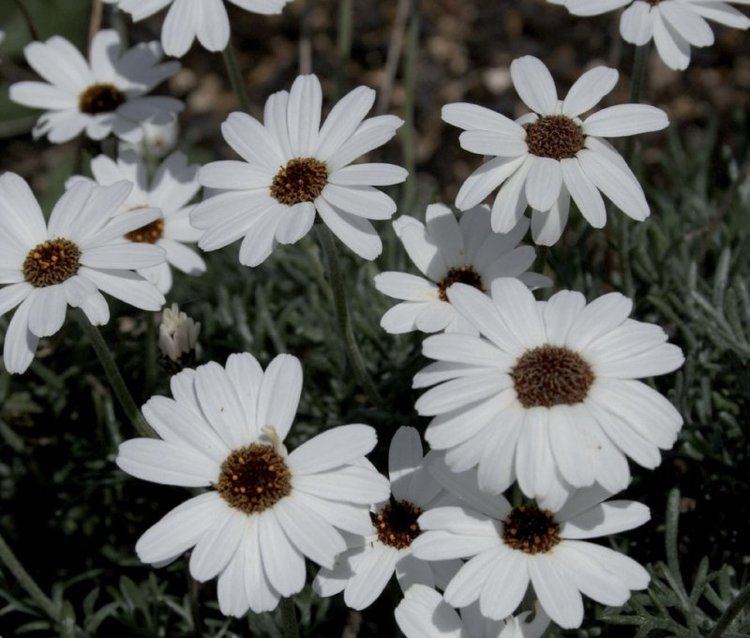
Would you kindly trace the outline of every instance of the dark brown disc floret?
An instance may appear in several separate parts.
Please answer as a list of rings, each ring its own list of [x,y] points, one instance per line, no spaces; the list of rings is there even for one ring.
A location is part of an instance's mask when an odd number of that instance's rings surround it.
[[[585,137],[580,126],[569,117],[561,115],[549,115],[541,117],[534,122],[526,126],[526,141],[530,153],[539,157],[550,158],[558,160],[574,157],[578,152],[584,148]]]
[[[126,101],[126,97],[114,84],[108,83],[98,83],[88,87],[79,97],[79,107],[81,112],[93,115],[111,112],[115,110]]]
[[[305,202],[313,202],[322,192],[328,182],[328,169],[326,164],[314,158],[296,158],[289,160],[285,166],[281,168],[274,178],[271,187],[271,194],[278,202],[290,206]]]
[[[560,526],[550,511],[540,509],[536,506],[529,506],[523,505],[513,509],[504,520],[502,534],[505,544],[512,549],[518,550],[530,554],[534,554],[548,552],[560,542]]]
[[[550,408],[557,405],[572,405],[584,401],[595,379],[591,366],[577,353],[567,348],[549,345],[544,345],[527,351],[520,357],[510,373],[518,399],[525,408],[540,407]]]
[[[448,301],[447,292],[448,288],[455,283],[462,283],[476,288],[482,291],[484,291],[482,278],[471,265],[465,265],[451,268],[443,279],[438,283],[439,293],[439,298],[443,301]]]
[[[77,245],[68,239],[59,238],[45,241],[33,248],[27,255],[23,263],[22,269],[25,280],[33,286],[39,288],[46,287],[62,283],[73,276],[79,271],[81,252]]]
[[[371,520],[377,531],[378,538],[383,544],[400,549],[408,548],[421,531],[417,521],[422,512],[420,508],[406,501],[398,501],[393,498],[377,513],[371,513]]]
[[[158,219],[142,227],[130,232],[125,235],[125,238],[133,242],[140,243],[148,243],[155,244],[162,238],[164,230],[164,223],[163,219]]]
[[[271,507],[291,493],[291,474],[283,458],[269,445],[255,443],[233,451],[222,464],[220,477],[215,488],[229,505],[248,514],[259,513]]]

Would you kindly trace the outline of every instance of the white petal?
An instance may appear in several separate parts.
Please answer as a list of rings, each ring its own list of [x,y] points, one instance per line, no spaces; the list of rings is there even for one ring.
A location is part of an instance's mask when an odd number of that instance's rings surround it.
[[[285,438],[295,417],[302,389],[302,369],[298,358],[288,355],[278,355],[271,362],[265,371],[258,401],[258,424],[260,428],[273,426],[281,440]]]
[[[562,112],[569,117],[576,117],[591,109],[613,90],[619,78],[618,72],[614,69],[608,67],[600,66],[591,69],[586,72],[573,84],[562,105]]]
[[[548,69],[539,59],[532,56],[525,56],[512,61],[510,70],[513,83],[519,96],[529,108],[541,115],[551,114],[555,111],[558,101],[554,81]]]
[[[194,546],[227,508],[226,504],[216,491],[210,491],[191,498],[170,511],[158,522],[152,526],[141,536],[136,545],[136,553],[142,562],[153,564],[158,563],[178,555]]]
[[[586,135],[605,137],[620,137],[661,130],[669,126],[669,121],[665,112],[653,106],[642,104],[620,104],[603,109],[588,117],[583,123],[583,130]]]
[[[552,208],[559,196],[562,184],[562,173],[559,160],[549,158],[537,157],[532,161],[526,181],[525,186],[526,199],[531,207],[541,211],[547,211]]]
[[[296,474],[311,474],[332,469],[341,465],[353,463],[358,459],[369,453],[375,446],[377,442],[377,437],[373,428],[369,426],[360,424],[341,426],[327,430],[317,435],[294,450],[287,458],[287,463],[290,469]]]

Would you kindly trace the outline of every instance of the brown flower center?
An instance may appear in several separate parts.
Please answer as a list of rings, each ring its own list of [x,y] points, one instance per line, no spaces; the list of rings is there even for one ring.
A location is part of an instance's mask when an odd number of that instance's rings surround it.
[[[438,283],[439,291],[439,298],[443,301],[448,301],[447,291],[453,283],[463,283],[474,287],[484,292],[482,277],[475,271],[473,267],[468,265],[451,268],[443,279]]]
[[[513,509],[504,520],[502,534],[505,544],[513,549],[522,551],[529,554],[535,554],[549,551],[560,542],[560,527],[550,511],[540,509],[536,506],[520,506]]]
[[[158,219],[142,227],[130,232],[125,235],[125,238],[133,242],[155,244],[162,238],[164,230],[164,223],[163,219]]]
[[[422,513],[421,509],[406,501],[398,501],[393,498],[378,513],[371,513],[371,520],[377,531],[378,538],[383,544],[400,549],[408,548],[421,531],[417,520]]]
[[[328,177],[328,169],[326,164],[314,158],[295,158],[288,161],[285,167],[281,168],[274,178],[271,187],[271,195],[279,202],[290,206],[304,202],[312,202],[320,195],[327,183]]]
[[[540,407],[551,407],[563,404],[571,405],[584,401],[595,378],[590,365],[577,353],[563,347],[545,345],[527,351],[520,357],[510,373],[519,401],[525,408]]]
[[[527,136],[526,140],[530,153],[537,156],[559,160],[573,157],[584,148],[585,138],[581,127],[570,118],[562,115],[543,116],[526,127]]]
[[[291,474],[283,458],[269,445],[254,443],[233,451],[222,464],[220,477],[216,485],[216,489],[229,505],[248,514],[259,513],[271,507],[291,493]]]
[[[23,263],[23,273],[26,281],[35,287],[46,287],[62,283],[73,276],[78,272],[81,253],[77,245],[69,240],[60,238],[46,241],[38,245],[29,252]]]
[[[115,110],[126,101],[126,97],[117,87],[110,83],[100,83],[89,86],[79,97],[79,107],[81,112],[93,115],[110,112]]]

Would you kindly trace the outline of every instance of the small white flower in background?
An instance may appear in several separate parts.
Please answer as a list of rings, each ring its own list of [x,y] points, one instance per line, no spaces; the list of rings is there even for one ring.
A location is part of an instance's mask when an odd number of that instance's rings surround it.
[[[15,83],[10,88],[10,99],[17,103],[46,111],[39,119],[33,131],[34,137],[47,136],[50,142],[61,143],[71,140],[83,132],[94,140],[100,140],[111,134],[133,143],[139,142],[144,136],[143,125],[151,121],[163,123],[174,118],[185,107],[181,101],[171,97],[147,95],[158,85],[175,74],[181,66],[176,61],[161,63],[162,52],[158,43],[144,43],[123,51],[119,34],[113,30],[104,30],[97,33],[92,42],[88,61],[68,40],[56,35],[44,42],[33,42],[24,49],[27,63],[47,82],[26,81]]]
[[[631,558],[604,546],[586,541],[639,527],[650,519],[649,508],[640,503],[623,500],[606,501],[610,494],[597,485],[577,491],[560,507],[551,510],[536,504],[527,504],[514,507],[501,495],[490,495],[478,489],[476,471],[471,470],[460,474],[451,471],[436,455],[428,468],[443,486],[465,502],[465,507],[437,507],[423,514],[418,521],[423,532],[413,545],[413,554],[425,560],[469,559],[445,588],[444,599],[453,607],[462,608],[478,601],[481,614],[495,620],[501,620],[514,612],[523,599],[530,584],[544,612],[562,628],[578,628],[583,620],[583,594],[604,605],[621,606],[629,599],[631,590],[645,590],[650,579],[647,571]]]
[[[691,47],[701,48],[713,45],[715,38],[708,21],[713,21],[723,25],[744,30],[750,28],[750,19],[731,5],[735,4],[746,5],[748,0],[610,0],[606,2],[599,0],[555,0],[554,4],[562,4],[573,14],[579,16],[594,16],[627,7],[620,17],[620,33],[624,40],[637,46],[645,45],[653,39],[660,57],[667,66],[675,70],[684,70],[689,66],[691,59]]]
[[[206,269],[205,262],[197,252],[184,244],[196,242],[202,233],[191,226],[189,216],[193,207],[189,204],[200,188],[196,178],[198,166],[188,164],[187,157],[181,152],[172,153],[160,166],[153,180],[150,184],[146,163],[131,152],[127,152],[116,161],[102,154],[91,161],[91,171],[97,183],[105,186],[124,180],[134,185],[127,200],[122,204],[120,212],[127,215],[145,208],[158,208],[162,214],[160,218],[127,234],[123,239],[130,242],[154,244],[163,248],[166,254],[166,262],[155,267],[139,268],[138,273],[156,285],[163,294],[169,293],[173,283],[170,265],[187,274],[195,276],[203,274]],[[75,176],[68,181],[68,185],[91,179]]]
[[[192,576],[201,583],[218,576],[218,600],[223,614],[241,617],[250,609],[257,612],[274,610],[281,598],[301,591],[306,581],[305,557],[329,569],[347,545],[339,530],[358,534],[370,524],[369,504],[388,498],[389,484],[364,457],[375,447],[377,439],[374,429],[365,425],[347,425],[326,430],[289,453],[283,444],[294,420],[302,387],[302,371],[298,358],[279,354],[264,371],[250,354],[232,354],[224,367],[214,362],[183,371],[170,379],[173,398],[153,397],[143,406],[143,415],[162,439],[134,439],[121,444],[116,462],[122,470],[138,478],[166,485],[213,488],[176,507],[141,536],[135,549],[142,562],[163,566],[193,547],[189,565]]]
[[[230,35],[230,22],[223,0],[153,0],[147,2],[143,0],[105,0],[105,2],[118,5],[120,9],[131,14],[134,21],[142,20],[169,6],[162,30],[162,44],[166,53],[171,56],[180,57],[188,51],[196,38],[204,48],[213,52],[224,50],[228,44]],[[245,10],[260,14],[268,15],[281,13],[285,5],[293,0],[227,0],[233,4]]]
[[[162,158],[176,147],[180,128],[176,118],[169,118],[169,120],[163,123],[156,121],[147,122],[143,124],[143,135],[138,142],[119,141],[119,153],[134,152],[141,157],[150,158]]]
[[[376,288],[384,294],[403,301],[386,312],[380,323],[387,332],[398,334],[416,330],[430,333],[439,331],[473,333],[475,328],[455,311],[448,300],[447,291],[453,283],[465,283],[486,292],[494,280],[500,277],[516,277],[533,288],[552,285],[550,279],[537,273],[528,271],[536,257],[535,248],[518,244],[530,226],[524,217],[508,234],[496,234],[491,231],[489,207],[482,206],[463,212],[459,223],[447,205],[435,204],[428,207],[426,214],[426,224],[412,217],[402,216],[393,223],[394,229],[414,264],[419,268],[424,277],[401,272],[384,272],[374,278]]]
[[[432,507],[455,502],[452,497],[447,500],[445,491],[432,478],[423,462],[423,452],[420,436],[416,429],[402,426],[393,436],[389,449],[389,474],[392,498],[378,503],[372,509],[371,522],[359,536],[349,535],[347,551],[339,556],[333,569],[321,569],[312,585],[317,594],[325,597],[344,592],[344,601],[348,607],[359,610],[369,607],[382,593],[395,573],[402,590],[406,591],[416,583],[444,588],[461,565],[459,561],[441,561],[429,563],[414,558],[411,552],[411,544],[420,534],[417,518]]]
[[[548,627],[550,621],[543,609],[536,605],[533,620],[528,620],[532,613],[528,611],[504,620],[494,621],[482,616],[477,602],[462,609],[460,615],[451,607],[437,591],[424,585],[414,585],[405,593],[404,598],[395,609],[395,615],[398,626],[407,638],[540,638]]]
[[[121,236],[159,218],[161,212],[150,207],[127,216],[118,214],[132,187],[128,182],[119,182],[105,188],[88,182],[75,185],[58,200],[47,222],[28,184],[16,174],[6,172],[0,179],[0,284],[10,284],[0,289],[0,316],[17,307],[6,332],[3,358],[6,369],[12,373],[24,372],[32,362],[39,338],[51,336],[63,326],[68,306],[80,308],[95,326],[109,321],[109,308],[100,290],[138,308],[155,311],[160,309],[165,301],[163,295],[150,283],[135,273],[133,269],[157,266],[165,261],[164,250],[154,245],[123,243]]]
[[[351,164],[358,158],[389,141],[403,122],[395,116],[380,116],[364,119],[374,103],[375,91],[366,87],[356,88],[337,103],[321,127],[322,90],[317,76],[298,76],[290,92],[282,91],[271,96],[266,103],[263,124],[245,113],[232,113],[222,125],[223,138],[245,161],[219,161],[203,166],[198,180],[215,194],[197,206],[191,217],[194,226],[206,230],[198,245],[207,252],[221,248],[244,236],[240,251],[240,263],[256,267],[270,255],[276,243],[289,244],[299,241],[312,228],[316,214],[344,244],[361,257],[372,260],[382,252],[382,241],[369,220],[389,220],[396,211],[395,201],[374,187],[401,183],[407,178],[407,170],[391,164]]]
[[[414,376],[414,388],[434,386],[419,398],[415,406],[420,415],[434,416],[424,436],[433,448],[447,450],[446,461],[456,472],[479,466],[480,488],[492,493],[502,493],[517,478],[523,494],[545,500],[545,506],[555,509],[566,497],[571,487],[583,487],[597,482],[614,493],[625,488],[631,479],[626,457],[651,470],[661,462],[660,449],[671,449],[682,425],[682,417],[665,397],[638,379],[673,372],[685,361],[680,347],[667,343],[668,336],[659,326],[629,319],[633,301],[616,292],[604,295],[588,304],[581,293],[561,290],[545,302],[535,300],[529,289],[516,279],[506,278],[493,282],[489,296],[465,284],[455,284],[447,294],[454,307],[482,336],[447,334],[429,336],[423,343],[423,354],[436,361]]]
[[[165,308],[162,313],[162,317],[159,329],[158,344],[162,355],[174,363],[180,362],[183,357],[191,355],[195,351],[200,330],[201,324],[195,321],[184,312],[180,311],[177,304],[173,303],[171,308]]]
[[[621,156],[604,138],[615,138],[664,129],[669,123],[666,114],[658,108],[640,104],[623,104],[603,109],[581,120],[581,116],[592,108],[615,87],[619,77],[617,70],[598,66],[584,73],[572,87],[564,100],[559,101],[553,78],[545,65],[538,58],[527,56],[512,61],[511,76],[518,95],[532,111],[515,121],[487,108],[465,103],[449,104],[442,108],[443,121],[465,130],[460,137],[461,147],[468,151],[491,157],[464,182],[457,196],[456,205],[460,210],[467,210],[484,201],[495,189],[500,188],[492,208],[492,227],[495,232],[508,232],[516,225],[528,206],[532,208],[531,226],[534,242],[550,246],[558,241],[567,222],[571,197],[586,220],[597,229],[606,224],[606,211],[602,193],[631,218],[642,222],[651,212],[640,184]]]

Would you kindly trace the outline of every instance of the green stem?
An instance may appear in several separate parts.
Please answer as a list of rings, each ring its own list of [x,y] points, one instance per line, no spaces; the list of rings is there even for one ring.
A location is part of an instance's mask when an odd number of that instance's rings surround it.
[[[293,598],[283,598],[280,602],[279,606],[281,614],[283,634],[285,638],[299,638],[299,631],[294,602]]]
[[[403,190],[402,203],[401,209],[405,212],[411,211],[417,202],[416,150],[415,129],[415,104],[417,61],[419,50],[420,24],[418,6],[418,0],[413,0],[412,8],[405,53],[404,83],[405,87],[404,124],[401,130],[401,135],[404,163],[409,175]]]
[[[750,583],[742,589],[738,595],[726,609],[717,622],[714,628],[707,638],[721,638],[741,611],[750,605]]]
[[[0,560],[13,575],[19,584],[50,619],[54,621],[56,624],[62,621],[61,612],[51,599],[46,595],[27,571],[10,548],[0,533]]]
[[[328,270],[328,274],[334,301],[335,309],[347,356],[359,383],[364,390],[373,404],[378,406],[382,401],[380,395],[365,366],[363,358],[356,341],[347,301],[345,283],[340,267],[335,240],[330,230],[325,225],[321,224],[316,228]]]
[[[110,385],[121,406],[138,433],[144,437],[156,437],[155,433],[143,417],[134,400],[123,378],[110,350],[97,327],[91,324],[83,312],[78,309],[75,312],[76,318],[89,339],[100,362]]]
[[[349,61],[351,55],[353,24],[353,0],[340,0],[339,4],[338,23],[337,50],[338,56],[336,74],[336,97],[340,98],[343,94],[346,75],[346,66]]]
[[[158,333],[157,318],[156,314],[149,312],[145,312],[146,332],[145,336],[146,340],[145,348],[146,358],[145,385],[147,393],[152,393],[156,384],[158,364],[157,353]]]
[[[628,297],[633,298],[635,294],[635,288],[630,255],[631,246],[629,221],[623,214],[618,217],[619,223],[619,250],[621,261],[624,291]],[[631,78],[630,103],[636,103],[640,101],[645,84],[649,57],[651,48],[649,43],[645,45],[636,47]],[[626,141],[624,148],[624,159],[635,173],[636,169],[634,163],[636,159],[636,143],[634,138],[630,137]]]
[[[231,85],[239,103],[241,109],[246,112],[249,112],[249,100],[244,82],[239,67],[234,47],[230,41],[222,53],[224,62]]]
[[[15,0],[16,4],[21,12],[31,36],[34,41],[41,41],[40,33],[28,8],[23,0]]]

